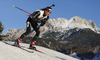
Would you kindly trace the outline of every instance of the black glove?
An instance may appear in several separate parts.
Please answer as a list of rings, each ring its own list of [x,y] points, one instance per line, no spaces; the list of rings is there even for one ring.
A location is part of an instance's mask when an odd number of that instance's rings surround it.
[[[41,23],[41,20],[35,18],[33,19],[32,20],[38,23]]]

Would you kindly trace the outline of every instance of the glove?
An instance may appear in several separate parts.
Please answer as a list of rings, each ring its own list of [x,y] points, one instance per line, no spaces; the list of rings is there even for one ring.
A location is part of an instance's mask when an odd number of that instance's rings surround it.
[[[33,19],[32,20],[38,23],[41,23],[41,20],[35,18]]]

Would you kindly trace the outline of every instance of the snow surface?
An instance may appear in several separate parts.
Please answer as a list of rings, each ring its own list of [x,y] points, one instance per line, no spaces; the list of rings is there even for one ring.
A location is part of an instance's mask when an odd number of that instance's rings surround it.
[[[16,47],[12,46],[6,44],[1,41],[0,42],[0,60],[79,60],[75,58],[69,56],[56,51],[45,48],[44,47],[36,46],[38,50],[39,50],[45,53],[45,54],[34,51],[34,53],[30,53]],[[19,44],[28,48],[29,46],[29,44],[20,43],[22,44]],[[14,42],[9,42],[12,43]]]
[[[93,58],[93,60],[100,60],[100,56],[95,56],[97,57]]]

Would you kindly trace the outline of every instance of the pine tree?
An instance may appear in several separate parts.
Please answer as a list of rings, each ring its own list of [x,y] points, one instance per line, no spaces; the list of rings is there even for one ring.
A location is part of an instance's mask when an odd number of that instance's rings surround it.
[[[2,31],[3,31],[4,27],[1,21],[0,24],[0,40],[4,39],[3,38],[2,39],[3,35],[1,35]]]

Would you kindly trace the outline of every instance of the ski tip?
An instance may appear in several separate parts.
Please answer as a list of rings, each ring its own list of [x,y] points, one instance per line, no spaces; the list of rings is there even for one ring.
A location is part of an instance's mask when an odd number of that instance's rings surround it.
[[[15,7],[14,4],[13,7]]]

